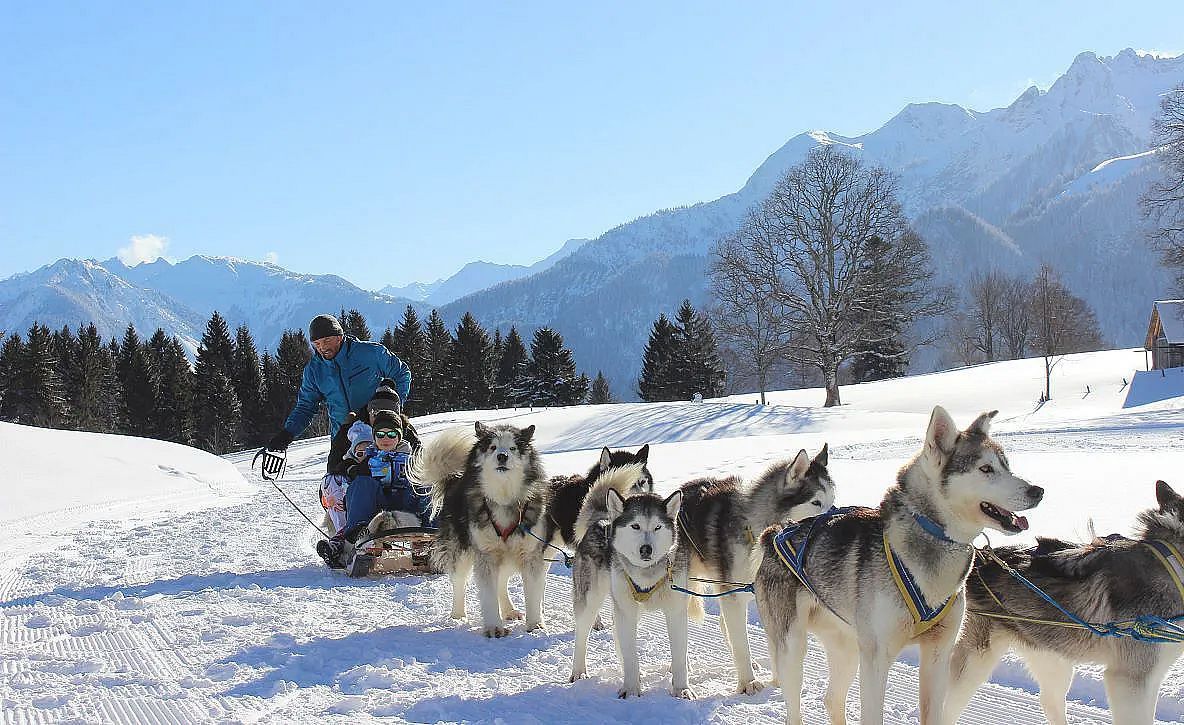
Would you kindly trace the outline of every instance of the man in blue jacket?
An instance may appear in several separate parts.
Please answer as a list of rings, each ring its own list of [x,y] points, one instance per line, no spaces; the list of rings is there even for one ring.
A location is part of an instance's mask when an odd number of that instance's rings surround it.
[[[401,360],[379,343],[359,340],[345,334],[338,320],[331,315],[321,314],[314,317],[309,326],[309,337],[316,352],[304,368],[302,381],[295,405],[280,431],[274,435],[267,445],[268,450],[284,451],[295,437],[304,431],[312,420],[319,402],[325,401],[328,408],[331,438],[336,434],[351,412],[358,409],[369,401],[383,378],[394,379],[400,400],[408,400],[412,372]]]

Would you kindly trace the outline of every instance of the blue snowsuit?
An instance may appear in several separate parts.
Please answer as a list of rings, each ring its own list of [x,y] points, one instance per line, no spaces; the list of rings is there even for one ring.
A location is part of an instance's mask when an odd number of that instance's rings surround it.
[[[435,523],[428,515],[429,497],[418,493],[413,489],[406,475],[406,466],[409,460],[409,454],[404,452],[382,452],[371,446],[367,450],[370,475],[359,475],[350,483],[345,496],[347,521],[341,532],[348,534],[365,525],[380,511],[403,511],[419,516],[421,526],[434,527]]]
[[[320,401],[325,400],[329,409],[330,437],[334,436],[351,411],[357,410],[371,399],[380,380],[385,377],[395,379],[398,395],[405,403],[410,392],[411,372],[405,363],[379,343],[359,340],[347,334],[338,353],[329,361],[315,353],[305,367],[295,406],[283,425],[294,437],[300,435],[309,425]]]

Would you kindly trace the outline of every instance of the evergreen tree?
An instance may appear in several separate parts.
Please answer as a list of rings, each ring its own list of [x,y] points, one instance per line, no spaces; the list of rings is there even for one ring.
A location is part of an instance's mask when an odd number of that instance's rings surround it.
[[[20,371],[24,356],[24,345],[20,336],[14,332],[6,338],[0,350],[0,420],[11,422],[21,422],[23,412],[26,406],[25,399],[25,387],[21,384]]]
[[[262,427],[263,419],[263,404],[261,371],[257,348],[247,325],[240,325],[236,330],[232,374],[233,385],[241,406],[241,422],[238,441],[248,446],[259,444],[273,431]]]
[[[146,343],[149,351],[154,369],[158,368],[165,355],[170,343],[170,337],[166,334],[162,328],[158,328]]]
[[[370,341],[371,337],[371,332],[363,315],[356,309],[351,309],[348,311],[342,311],[340,321],[343,329],[346,335],[351,335],[360,340]]]
[[[613,402],[610,386],[607,380],[601,371],[598,371],[597,377],[591,386],[591,391],[589,399],[589,403],[594,404],[603,404]]]
[[[121,432],[129,435],[141,437],[156,437],[153,423],[157,394],[157,387],[154,375],[151,347],[143,343],[132,348],[126,356],[126,372],[121,382],[120,410],[122,423]],[[121,346],[121,354],[125,353]]]
[[[450,409],[453,405],[451,356],[452,338],[437,310],[433,310],[428,319],[426,335],[424,374],[420,376],[422,383],[417,389],[421,392],[416,396],[424,407],[421,412],[437,412]]]
[[[496,370],[493,393],[495,403],[501,406],[520,406],[529,402],[529,387],[524,384],[529,356],[523,341],[516,328],[513,325],[504,340]]]
[[[381,344],[389,351],[397,355],[395,336],[390,326],[386,327],[380,340]]]
[[[155,409],[152,418],[153,437],[189,445],[193,436],[193,428],[191,404],[194,394],[194,376],[183,345],[174,337],[169,339],[160,355],[157,366],[157,379]]]
[[[68,380],[66,393],[67,401],[72,413],[74,426],[79,430],[95,432],[110,432],[114,430],[118,416],[116,408],[117,386],[114,374],[114,361],[108,348],[103,344],[95,325],[91,323],[85,328],[79,328],[73,364],[71,368],[72,379]]]
[[[543,327],[536,331],[531,344],[531,358],[527,366],[526,375],[530,391],[530,400],[532,404],[547,406],[579,404],[586,396],[588,391],[588,381],[586,377],[577,375],[574,358],[570,349],[566,348],[561,335],[550,328]]]
[[[56,372],[62,386],[63,404],[63,413],[58,425],[64,429],[77,430],[77,419],[74,407],[70,404],[71,388],[77,379],[76,365],[77,341],[73,333],[68,326],[63,326],[61,330],[52,333],[52,346],[57,363]]]
[[[677,328],[661,313],[653,325],[649,339],[644,350],[642,372],[638,384],[638,389],[641,399],[646,402],[670,401],[681,399],[679,393],[672,385],[672,370],[676,344]]]
[[[401,322],[392,333],[393,352],[412,370],[412,386],[409,400],[405,402],[404,410],[417,415],[428,411],[433,402],[430,397],[425,397],[428,389],[423,379],[429,368],[427,338],[414,308],[408,304]]]
[[[275,358],[265,355],[263,363],[264,417],[268,425],[263,429],[270,433],[279,429],[294,406],[301,382],[304,368],[311,358],[311,350],[303,330],[288,330],[282,334]]]
[[[218,312],[214,312],[208,323],[198,351],[193,402],[194,439],[197,446],[215,453],[222,453],[230,450],[236,440],[241,417],[240,403],[234,389],[232,373],[234,349],[226,322]]]
[[[684,300],[676,316],[676,332],[669,379],[671,393],[677,400],[689,400],[697,393],[705,397],[717,397],[723,393],[726,377],[724,367],[718,351],[713,329],[707,318],[696,311],[688,300]]]
[[[48,327],[34,323],[27,333],[22,356],[19,360],[17,376],[18,384],[23,390],[23,409],[20,416],[21,422],[38,427],[56,427],[61,425],[64,417],[64,401],[62,381],[57,371],[58,361],[53,342],[53,336]]]
[[[492,375],[491,355],[492,349],[488,334],[470,313],[466,312],[456,329],[455,338],[451,347],[451,367],[453,374],[450,386],[453,392],[453,401],[461,410],[476,410],[488,407],[490,402],[490,386]]]
[[[115,372],[120,385],[120,396],[123,394],[122,385],[127,376],[132,357],[137,349],[141,348],[142,342],[133,324],[129,324],[121,342],[115,352]]]

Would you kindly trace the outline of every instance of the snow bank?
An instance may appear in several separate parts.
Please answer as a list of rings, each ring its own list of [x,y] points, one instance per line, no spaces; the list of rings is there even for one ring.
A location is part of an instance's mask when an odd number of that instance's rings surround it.
[[[209,453],[178,444],[134,437],[45,429],[0,422],[0,450],[4,451],[5,486],[0,487],[0,540],[32,532],[61,531],[86,521],[104,518],[158,516],[167,511],[190,510],[228,500],[239,501],[251,488],[233,464]]]

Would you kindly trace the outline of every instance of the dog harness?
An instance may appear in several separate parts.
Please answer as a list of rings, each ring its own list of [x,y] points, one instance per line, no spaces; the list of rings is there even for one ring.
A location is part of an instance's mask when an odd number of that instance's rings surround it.
[[[518,520],[504,529],[500,528],[494,518],[491,510],[487,502],[483,504],[485,512],[489,515],[490,523],[503,542],[507,541],[509,537],[515,533],[523,522],[525,511],[525,504],[520,510],[519,516]]]
[[[807,590],[833,614],[841,620],[849,624],[834,608],[827,604],[813,585],[805,571],[805,558],[809,541],[816,527],[834,517],[847,513],[857,507],[836,508],[832,508],[810,519],[805,519],[799,522],[791,522],[773,538],[773,549],[777,556]],[[794,537],[801,532],[808,521],[809,525],[797,546],[794,542]]]
[[[634,601],[638,603],[642,603],[649,600],[655,592],[667,582],[672,580],[672,566],[668,561],[667,570],[663,577],[647,588],[640,587],[622,570],[623,575],[630,587],[630,593]]]
[[[887,562],[894,581],[914,621],[914,637],[919,636],[938,624],[949,611],[957,598],[958,590],[949,596],[939,607],[935,608],[929,605],[911,573],[905,564],[892,550],[886,528],[883,535],[883,545]],[[960,580],[964,580],[969,573],[973,560],[972,553],[966,571]],[[952,542],[942,532],[941,538]]]
[[[1158,540],[1142,542],[1150,549],[1165,568],[1176,587],[1182,601],[1184,603],[1184,559],[1177,548],[1169,542]]]

